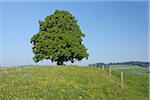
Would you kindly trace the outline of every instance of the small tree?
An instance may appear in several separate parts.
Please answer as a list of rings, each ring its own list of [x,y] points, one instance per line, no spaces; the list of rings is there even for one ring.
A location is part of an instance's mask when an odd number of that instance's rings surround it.
[[[76,18],[71,15],[68,11],[60,10],[56,10],[54,13],[54,14],[47,16],[44,21],[39,21],[39,28],[40,28],[38,33],[32,36],[34,37],[31,38],[31,42],[33,45],[32,50],[35,55],[33,58],[34,61],[37,62],[44,59],[50,59],[53,63],[53,61],[57,62],[57,65],[63,65],[64,62],[71,61],[72,63],[76,60],[80,61],[81,60],[84,58],[88,59],[89,53],[88,55],[87,50],[85,47],[82,43],[82,37],[84,37],[84,35],[81,31],[79,25],[77,24],[77,20],[74,19]]]

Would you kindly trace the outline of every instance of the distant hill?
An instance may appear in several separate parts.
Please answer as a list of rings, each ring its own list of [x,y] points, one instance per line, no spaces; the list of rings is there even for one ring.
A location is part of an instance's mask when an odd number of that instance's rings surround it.
[[[104,65],[104,66],[115,65],[132,65],[144,67],[149,67],[150,66],[150,62],[146,62],[136,61],[131,61],[127,62],[123,62],[109,63],[107,64],[103,63],[99,63],[89,64],[89,66],[95,66],[100,67]]]
[[[110,63],[107,65],[132,65],[144,67],[149,67],[150,66],[150,62],[146,62],[136,61],[130,61],[128,62],[115,63]]]

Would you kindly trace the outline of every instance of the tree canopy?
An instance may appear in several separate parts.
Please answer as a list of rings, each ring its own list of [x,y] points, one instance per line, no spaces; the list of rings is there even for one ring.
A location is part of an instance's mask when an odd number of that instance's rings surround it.
[[[41,61],[41,60],[45,59],[57,62],[57,65],[61,65],[65,62],[70,61],[73,63],[76,60],[80,61],[81,60],[84,58],[86,58],[87,59],[89,55],[86,48],[82,42],[82,37],[86,36],[81,32],[79,25],[78,26],[77,21],[73,15],[67,11],[61,10],[56,10],[54,13],[48,16],[43,20],[45,21],[39,21],[39,31],[37,34],[33,35],[31,39],[31,43],[33,44],[32,50],[35,56],[33,58],[34,61],[37,62]]]

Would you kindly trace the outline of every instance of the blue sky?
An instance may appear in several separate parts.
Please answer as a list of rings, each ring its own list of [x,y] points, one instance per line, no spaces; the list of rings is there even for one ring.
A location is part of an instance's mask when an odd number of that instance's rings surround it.
[[[25,65],[34,64],[51,65],[56,64],[45,60],[38,63],[34,63],[32,59],[33,55],[32,50],[32,46],[30,43],[30,39],[34,34],[38,32],[39,28],[38,21],[44,19],[48,15],[52,14],[56,9],[60,9],[70,11],[74,15],[78,22],[83,33],[85,33],[85,37],[83,40],[83,42],[87,48],[90,55],[88,60],[84,60],[80,62],[75,62],[74,65],[88,65],[89,63],[102,62],[108,63],[109,62],[135,61],[148,61],[148,3],[140,1],[139,2],[135,1],[121,2],[116,1],[112,2],[97,1],[93,2],[89,2],[2,2],[0,5],[0,66],[10,66]]]

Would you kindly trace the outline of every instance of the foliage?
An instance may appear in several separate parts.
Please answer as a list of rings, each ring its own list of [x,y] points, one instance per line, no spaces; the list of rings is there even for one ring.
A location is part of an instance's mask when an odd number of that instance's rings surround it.
[[[71,15],[68,11],[60,10],[56,10],[54,13],[54,14],[47,16],[44,21],[39,21],[39,24],[40,28],[38,33],[32,36],[34,37],[31,38],[31,42],[34,46],[33,47],[33,52],[35,55],[33,59],[35,62],[39,62],[41,60],[46,59],[50,59],[53,63],[53,61],[57,62],[58,65],[62,65],[64,61],[65,62],[70,61],[73,63],[76,60],[81,60],[84,58],[88,58],[88,55],[87,50],[83,44],[82,43],[82,37],[84,37],[84,35],[81,31],[79,25],[77,24],[77,20],[74,19],[76,18]]]
[[[77,100],[81,99],[86,100],[148,100],[148,78],[147,76],[137,75],[124,72],[125,89],[124,87],[123,91],[120,86],[120,71],[112,70],[112,76],[113,77],[109,78],[108,70],[106,68],[104,71],[99,68],[91,67],[83,67],[71,66],[73,67],[68,66],[54,67],[55,66],[50,67],[46,66],[31,66],[33,67],[29,67],[7,68],[0,68],[0,100],[15,99],[19,99],[31,100],[35,99],[37,100],[41,99],[48,100]]]

